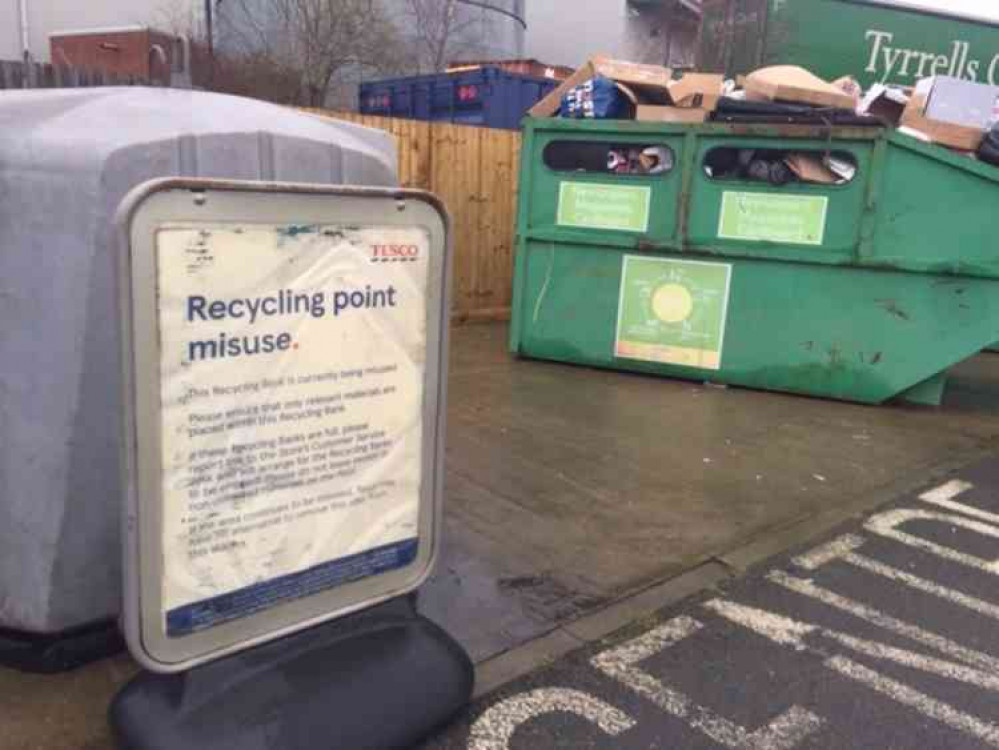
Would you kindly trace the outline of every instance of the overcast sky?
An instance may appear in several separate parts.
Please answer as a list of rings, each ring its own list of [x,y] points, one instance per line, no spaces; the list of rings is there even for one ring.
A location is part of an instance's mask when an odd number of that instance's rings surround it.
[[[999,22],[999,4],[994,0],[882,0],[883,2],[920,7],[952,13],[960,13],[990,19]]]

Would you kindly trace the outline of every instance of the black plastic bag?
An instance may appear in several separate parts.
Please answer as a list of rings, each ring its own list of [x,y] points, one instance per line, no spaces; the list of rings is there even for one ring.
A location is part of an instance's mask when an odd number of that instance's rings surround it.
[[[999,166],[999,124],[997,124],[987,133],[978,151],[978,157],[983,161],[995,166]]]
[[[569,90],[562,99],[559,116],[564,118],[583,119],[624,119],[628,113],[629,102],[617,88],[613,80],[600,76]]]

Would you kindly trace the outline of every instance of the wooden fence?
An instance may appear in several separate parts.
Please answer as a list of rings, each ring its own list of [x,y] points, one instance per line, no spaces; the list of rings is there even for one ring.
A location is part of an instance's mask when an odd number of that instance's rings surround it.
[[[385,130],[397,137],[400,179],[403,186],[428,190],[440,196],[447,206],[453,219],[454,247],[454,316],[459,321],[508,319],[511,302],[518,172],[521,138],[519,132],[513,131],[369,116],[350,113],[318,111],[321,115]]]
[[[145,85],[146,81],[136,76],[120,74],[98,69],[89,69],[42,63],[0,60],[0,89],[74,88],[104,86],[137,85]]]

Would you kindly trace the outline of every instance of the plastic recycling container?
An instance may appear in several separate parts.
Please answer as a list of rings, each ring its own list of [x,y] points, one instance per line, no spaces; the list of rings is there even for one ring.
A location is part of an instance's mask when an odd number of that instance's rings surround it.
[[[881,403],[896,397],[930,405],[941,401],[948,369],[999,339],[999,250],[993,216],[999,195],[999,169],[896,132],[877,128],[712,123],[695,125],[615,121],[527,120],[525,124],[511,336],[512,352],[528,357],[860,402]],[[828,163],[829,156],[841,173],[834,184],[806,184],[758,163],[790,160],[809,168]]]
[[[518,130],[522,119],[529,109],[559,85],[558,80],[508,72],[498,67],[487,66],[463,71],[389,79],[361,84],[359,91],[359,110],[362,114]]]
[[[119,202],[131,188],[154,177],[181,176],[377,186],[397,185],[395,145],[388,134],[252,100],[200,92],[137,88],[0,92],[0,350],[0,664],[6,655],[23,664],[33,644],[54,644],[118,616],[120,605],[120,382],[113,221]],[[65,663],[87,657],[62,654]]]

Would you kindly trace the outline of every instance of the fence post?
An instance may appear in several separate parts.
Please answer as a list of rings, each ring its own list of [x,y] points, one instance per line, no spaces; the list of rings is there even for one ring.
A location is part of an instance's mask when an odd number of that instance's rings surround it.
[[[51,63],[0,60],[0,89],[73,88],[107,85],[142,85],[147,82],[140,77],[129,74],[120,74],[100,68],[90,69],[72,66],[57,62]]]
[[[315,109],[313,113],[334,119],[344,120],[382,129],[394,135],[397,139],[400,179],[408,186],[432,190],[442,198],[453,215],[455,248],[454,271],[454,306],[452,313],[455,320],[509,320],[513,279],[519,160],[521,137],[517,132],[444,123],[372,116]]]

